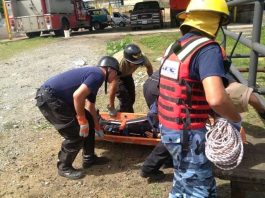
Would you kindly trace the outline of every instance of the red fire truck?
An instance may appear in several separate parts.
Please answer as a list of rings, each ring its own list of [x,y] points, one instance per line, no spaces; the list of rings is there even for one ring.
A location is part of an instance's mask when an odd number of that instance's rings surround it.
[[[185,10],[186,10],[187,7],[190,1],[191,0],[171,0],[169,1],[170,5],[170,13],[171,23],[171,27],[174,27],[179,26],[179,22],[176,19],[177,14]]]
[[[45,33],[49,32],[54,31],[55,35],[63,35],[65,30],[70,30],[77,31],[79,28],[92,29],[91,22],[91,16],[87,11],[86,4],[81,0],[23,0],[11,0],[10,3],[13,15],[13,20],[14,22],[10,25],[13,25],[12,30],[18,32],[23,32],[30,38],[40,36],[41,32]]]

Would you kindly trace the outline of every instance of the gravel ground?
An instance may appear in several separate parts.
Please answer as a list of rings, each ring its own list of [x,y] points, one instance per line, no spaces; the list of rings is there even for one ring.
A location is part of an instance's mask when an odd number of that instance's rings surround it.
[[[96,153],[113,159],[107,166],[97,166],[93,167],[87,171],[87,176],[81,180],[73,181],[58,176],[56,166],[57,155],[62,139],[50,125],[45,121],[40,113],[35,106],[34,96],[37,88],[47,79],[54,74],[82,65],[86,62],[90,64],[96,64],[100,57],[105,54],[106,41],[120,37],[110,34],[110,36],[85,36],[87,35],[73,37],[66,39],[62,38],[57,42],[30,51],[26,51],[7,60],[0,60],[0,137],[0,197],[89,197],[93,198],[100,197],[167,197],[172,184],[172,169],[164,169],[166,176],[165,180],[159,183],[150,181],[143,179],[138,175],[139,167],[152,148],[144,146],[98,142],[96,148]],[[226,182],[218,181],[220,193],[221,197],[229,197],[229,186]],[[74,164],[77,168],[81,166],[81,156],[78,156]]]

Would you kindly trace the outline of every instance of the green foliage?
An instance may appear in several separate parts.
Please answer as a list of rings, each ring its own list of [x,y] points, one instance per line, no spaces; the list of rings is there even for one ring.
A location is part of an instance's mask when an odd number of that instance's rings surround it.
[[[124,49],[124,48],[127,44],[132,43],[132,39],[131,36],[127,36],[123,38],[123,39],[115,41],[109,41],[107,44],[107,53],[108,55],[112,55],[119,51]]]
[[[148,48],[152,50],[163,52],[168,46],[178,38],[178,34],[174,33],[166,33],[168,34],[162,33],[158,33],[160,34],[156,34],[149,36],[144,36],[139,40],[141,44],[142,44]]]
[[[16,41],[0,42],[0,52],[1,50],[0,56],[0,60],[6,59],[11,57],[16,54],[24,51],[29,49],[33,49],[42,45],[48,44],[53,42],[59,39],[60,38],[50,37],[37,37],[39,38],[25,39]]]
[[[250,63],[250,59],[248,58],[233,58],[232,61],[234,66],[235,66],[239,68],[248,68]],[[238,43],[234,51],[234,55],[240,54],[245,55],[250,55],[251,50],[247,47],[244,45],[240,43]],[[229,56],[236,42],[235,40],[229,37],[227,37],[226,50],[226,51]],[[265,27],[262,27],[260,44],[265,45]],[[264,67],[265,65],[265,59],[260,57],[258,65],[260,67]],[[220,44],[221,42],[221,35],[219,34],[217,38],[217,40]],[[247,75],[244,76],[247,78]],[[243,34],[244,36],[244,33]]]
[[[179,36],[179,34],[175,32],[173,33],[161,33],[149,35],[138,37],[138,41],[142,47],[144,52],[145,53],[153,60],[155,61],[158,57],[161,57],[169,45],[176,40]]]
[[[0,2],[0,12],[3,16],[4,11],[3,8],[2,0]]]

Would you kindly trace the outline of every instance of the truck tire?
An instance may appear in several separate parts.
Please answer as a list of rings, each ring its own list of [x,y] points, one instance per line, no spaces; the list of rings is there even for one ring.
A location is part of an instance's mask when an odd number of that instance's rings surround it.
[[[119,25],[119,27],[125,27],[125,23],[124,22],[120,22]]]
[[[78,28],[72,28],[73,31],[78,31],[80,29]]]
[[[62,25],[61,29],[57,30],[54,30],[54,34],[57,36],[64,36],[64,30],[69,30],[70,28],[70,26],[68,20],[65,18],[63,18],[62,21]]]
[[[27,32],[26,35],[29,39],[30,38],[39,37],[41,33],[42,32]]]
[[[101,24],[99,22],[95,22],[94,21],[93,26],[95,30],[99,30],[102,29]]]
[[[164,26],[163,20],[160,24],[160,25],[161,30]]]

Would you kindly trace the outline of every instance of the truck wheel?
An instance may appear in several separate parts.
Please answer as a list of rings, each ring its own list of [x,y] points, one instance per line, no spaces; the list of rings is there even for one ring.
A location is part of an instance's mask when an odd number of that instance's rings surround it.
[[[95,22],[93,25],[94,29],[96,30],[100,30],[101,28],[101,24],[99,22]]]
[[[120,22],[119,25],[119,27],[125,27],[125,23],[124,22]]]
[[[70,26],[69,27],[69,23],[67,19],[63,18],[62,20],[62,24],[61,29],[57,30],[54,30],[55,35],[58,36],[64,36],[64,30],[69,30]]]
[[[25,34],[27,35],[26,36],[29,38],[39,37],[41,33],[42,32],[29,32]]]
[[[78,31],[80,29],[78,28],[72,28],[73,31]]]
[[[160,25],[161,30],[164,26],[164,23],[162,21],[160,24]]]

